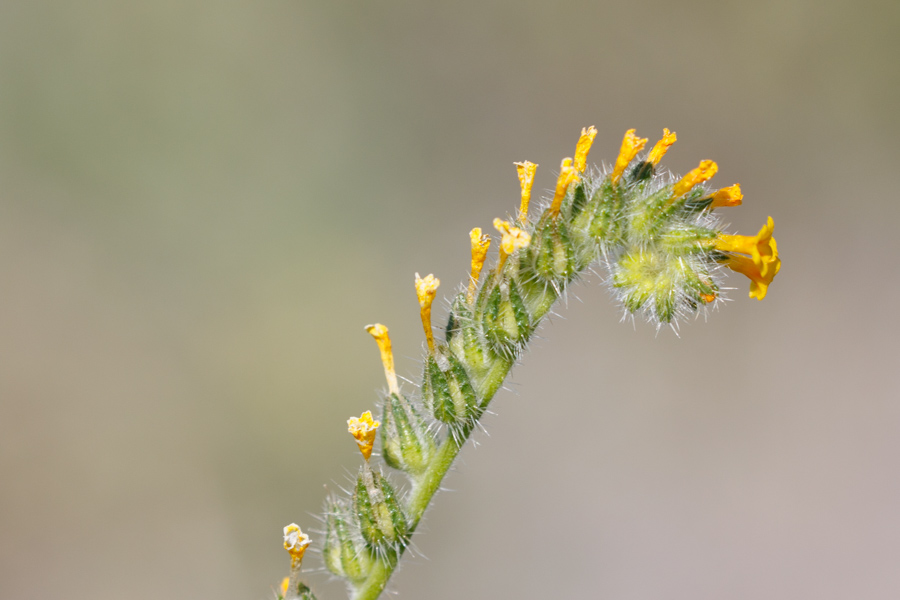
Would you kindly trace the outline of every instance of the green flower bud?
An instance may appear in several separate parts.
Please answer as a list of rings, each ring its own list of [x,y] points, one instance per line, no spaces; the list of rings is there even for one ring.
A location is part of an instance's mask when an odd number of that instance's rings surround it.
[[[635,249],[620,257],[615,266],[613,285],[620,290],[622,302],[630,312],[636,312],[644,308],[654,318],[660,322],[669,322],[681,312],[693,312],[699,304],[709,303],[715,299],[718,290],[705,264],[705,256],[651,249]]]
[[[393,552],[406,545],[409,535],[408,522],[395,492],[389,482],[379,473],[372,470],[365,464],[358,477],[353,499],[354,510],[363,539],[371,550],[382,555]]]
[[[478,399],[464,366],[446,347],[439,347],[433,356],[429,356],[426,361],[422,390],[423,400],[436,419],[448,424],[457,424],[466,422],[476,417],[478,409]]]
[[[534,266],[536,273],[545,280],[550,282],[569,281],[575,274],[574,253],[565,224],[557,219],[549,219],[541,230],[537,239],[532,241],[531,247],[536,256]]]
[[[483,317],[484,334],[497,353],[509,357],[515,356],[524,342],[529,338],[533,330],[533,324],[514,280],[510,279],[495,286],[489,296]]]
[[[373,560],[362,540],[352,535],[350,526],[351,518],[344,503],[336,500],[330,505],[326,515],[326,535],[322,553],[326,567],[334,574],[355,583],[364,581],[371,570]]]
[[[382,435],[382,455],[386,463],[393,468],[416,475],[421,474],[427,467],[429,461],[435,450],[435,444],[426,424],[420,416],[404,397],[397,394],[392,394],[384,400],[384,406],[381,431]]]
[[[613,184],[608,176],[601,182],[596,194],[596,208],[589,229],[589,233],[591,237],[601,243],[604,248],[612,248],[621,244],[623,240],[623,209],[622,188]]]

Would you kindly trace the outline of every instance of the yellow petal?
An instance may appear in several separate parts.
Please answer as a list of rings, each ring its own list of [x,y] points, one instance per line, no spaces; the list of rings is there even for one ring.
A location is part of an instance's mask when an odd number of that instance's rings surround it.
[[[521,193],[521,198],[519,218],[523,223],[526,220],[529,206],[535,173],[538,165],[527,161],[514,163],[520,183]]]
[[[698,167],[692,170],[673,186],[673,199],[679,198],[688,192],[694,187],[711,179],[717,172],[717,165],[714,161],[708,160],[703,160]]]
[[[430,274],[424,278],[420,278],[419,274],[415,273],[415,282],[416,290],[420,307],[420,316],[422,321],[428,347],[430,353],[434,353],[434,347],[433,334],[431,324],[431,307],[436,294],[436,291],[441,281]]]
[[[668,150],[669,147],[674,144],[677,139],[675,132],[670,133],[668,129],[664,128],[663,138],[655,144],[648,155],[647,161],[655,166],[659,163]]]
[[[477,227],[470,230],[471,252],[471,262],[470,279],[467,294],[467,299],[470,303],[474,301],[474,294],[480,273],[484,264],[491,241],[489,236],[482,233],[482,229]]]
[[[586,160],[593,142],[597,134],[597,130],[593,125],[588,128],[583,128],[578,142],[576,148],[573,165],[574,169],[579,173],[583,173],[586,168]]]
[[[347,421],[349,433],[355,438],[360,449],[366,461],[368,461],[371,455],[377,430],[381,423],[373,420],[371,411],[366,411],[359,417],[352,417]]]
[[[712,195],[712,202],[709,209],[713,209],[721,207],[731,207],[741,205],[743,196],[739,184],[735,184],[725,188],[721,188]]]
[[[615,164],[611,178],[614,185],[618,182],[628,165],[644,147],[647,141],[647,138],[638,138],[634,133],[636,129],[630,129],[625,134],[620,151]]]
[[[399,390],[392,352],[392,348],[388,330],[386,326],[377,323],[365,326],[366,331],[370,333],[376,341],[379,348],[384,370],[390,393],[399,394]]]

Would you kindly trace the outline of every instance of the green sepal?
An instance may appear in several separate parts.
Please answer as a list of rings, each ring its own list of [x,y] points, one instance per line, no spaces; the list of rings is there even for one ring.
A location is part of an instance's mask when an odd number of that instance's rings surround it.
[[[427,357],[423,382],[423,399],[435,418],[447,424],[456,424],[466,422],[476,416],[478,405],[477,396],[464,367],[454,354],[444,347],[439,347],[434,356]]]
[[[399,502],[395,491],[386,478],[366,465],[359,474],[353,500],[355,513],[361,534],[368,547],[378,555],[385,556],[406,545],[409,537],[409,528],[407,519]]]
[[[677,255],[704,254],[709,251],[709,247],[718,235],[716,231],[702,226],[678,224],[678,226],[666,231],[659,236],[659,243],[666,251]]]
[[[612,184],[611,180],[608,176],[601,184],[597,192],[598,198],[596,212],[590,225],[589,232],[590,236],[598,241],[605,247],[613,247],[622,243],[622,209],[623,203],[621,187]]]
[[[355,583],[363,582],[368,576],[374,561],[360,538],[354,538],[351,532],[350,518],[345,505],[341,502],[333,502],[326,514],[326,534],[322,552],[323,557],[326,567],[334,574]]]
[[[677,303],[677,291],[672,284],[667,286],[660,286],[655,292],[655,312],[656,316],[661,322],[666,323],[670,322],[674,317],[676,313]]]
[[[571,206],[569,213],[569,218],[574,219],[581,213],[588,201],[587,195],[586,194],[584,181],[582,179],[576,186],[572,195]]]
[[[560,219],[550,219],[541,230],[536,243],[531,243],[536,253],[534,267],[537,274],[545,280],[553,282],[569,281],[575,273],[574,254],[566,225]]]
[[[635,164],[635,166],[628,172],[627,177],[628,180],[636,182],[648,180],[655,174],[655,166],[651,163],[646,161],[642,161]]]
[[[469,372],[482,373],[488,364],[488,358],[485,353],[486,349],[475,320],[472,308],[467,301],[465,294],[459,294],[453,302],[448,327],[447,343],[452,353],[467,365]]]
[[[494,288],[488,301],[484,315],[484,330],[486,338],[492,343],[495,352],[507,356],[515,356],[524,342],[530,337],[534,326],[515,282],[512,278],[503,286],[499,285]]]
[[[696,187],[683,196],[677,199],[672,199],[672,187],[668,186],[651,195],[639,206],[635,206],[636,212],[631,223],[635,236],[644,240],[652,240],[670,225],[681,220],[676,218],[680,213],[689,212],[684,209],[686,205],[700,199],[704,194],[702,187]]]
[[[381,432],[382,442],[382,455],[386,463],[393,468],[416,475],[424,472],[435,450],[435,444],[425,422],[406,399],[396,394],[392,394],[384,400]]]

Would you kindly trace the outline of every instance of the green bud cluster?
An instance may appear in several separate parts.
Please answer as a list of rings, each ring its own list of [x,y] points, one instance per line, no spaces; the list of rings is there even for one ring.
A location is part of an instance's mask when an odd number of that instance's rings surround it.
[[[372,441],[351,427],[366,459],[348,499],[328,501],[323,555],[327,569],[348,581],[354,600],[373,600],[380,595],[445,474],[541,321],[571,282],[596,262],[609,267],[609,281],[626,311],[640,313],[659,325],[694,313],[720,297],[719,272],[730,251],[716,244],[722,233],[712,208],[740,203],[738,186],[717,201],[704,184],[717,168],[708,160],[681,180],[658,170],[657,163],[673,140],[669,135],[645,158],[635,158],[645,142],[628,133],[614,170],[585,169],[584,162],[595,129],[583,147],[584,131],[574,165],[564,162],[555,198],[533,222],[527,218],[526,188],[523,182],[523,213],[514,225],[497,219],[495,226],[504,234],[499,263],[476,285],[487,245],[481,246],[480,262],[476,265],[476,242],[481,230],[473,230],[473,286],[453,297],[443,341],[432,339],[430,308],[439,280],[416,278],[428,346],[418,394],[408,398],[399,392],[386,328],[380,325],[367,327],[379,343],[390,388],[382,403],[381,455],[387,465],[409,477],[409,494],[400,495],[385,475],[368,464]],[[774,266],[766,285],[780,266],[772,239],[772,255],[762,257]],[[366,413],[367,432],[380,426]],[[730,240],[727,248],[742,247],[743,240]],[[744,257],[740,272],[753,274]],[[752,243],[769,242],[762,232]]]

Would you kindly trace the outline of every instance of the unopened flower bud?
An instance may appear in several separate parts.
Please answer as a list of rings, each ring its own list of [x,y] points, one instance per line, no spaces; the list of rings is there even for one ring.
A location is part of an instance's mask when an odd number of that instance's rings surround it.
[[[329,507],[326,516],[326,535],[322,552],[324,561],[327,568],[336,575],[347,579],[353,583],[359,583],[365,580],[370,573],[373,563],[373,559],[361,538],[352,536],[350,524],[351,518],[345,505],[341,502],[333,501]]]
[[[416,475],[424,472],[435,449],[433,438],[421,417],[404,397],[392,394],[384,400],[383,424],[381,428],[382,436],[382,456],[387,464],[393,468]]]
[[[406,544],[409,536],[409,526],[405,515],[393,487],[381,474],[369,468],[367,463],[360,472],[355,489],[354,498],[354,511],[357,517],[361,533],[368,547],[377,553],[389,553]]]

